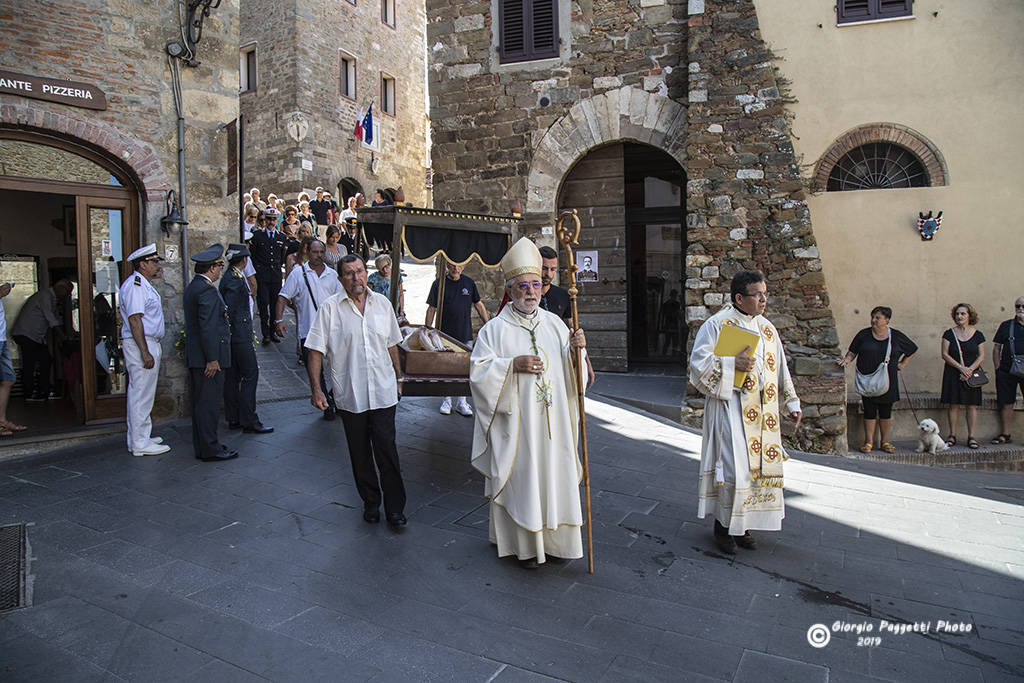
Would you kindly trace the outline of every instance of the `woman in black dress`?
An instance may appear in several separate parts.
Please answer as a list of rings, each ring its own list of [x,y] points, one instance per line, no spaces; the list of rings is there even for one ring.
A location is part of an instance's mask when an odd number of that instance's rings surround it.
[[[867,375],[875,372],[885,359],[890,340],[892,344],[888,368],[889,388],[884,395],[873,397],[862,397],[864,416],[864,443],[860,448],[861,452],[869,453],[873,448],[876,423],[880,433],[880,449],[887,453],[895,453],[895,446],[888,440],[892,424],[892,406],[899,399],[898,370],[902,370],[912,359],[918,348],[916,344],[900,331],[888,327],[892,312],[889,307],[879,306],[871,310],[871,327],[860,330],[855,336],[846,355],[836,362],[841,366],[846,367],[856,359],[858,373]]]
[[[960,303],[953,307],[951,315],[956,327],[948,329],[943,333],[941,345],[941,356],[945,364],[942,377],[940,403],[947,406],[949,429],[948,447],[957,444],[956,432],[960,406],[966,406],[966,418],[968,435],[967,444],[971,449],[979,449],[979,443],[973,436],[978,407],[982,402],[982,387],[969,387],[962,380],[968,378],[985,360],[984,348],[985,336],[973,326],[978,323],[978,315],[974,307],[966,303]]]

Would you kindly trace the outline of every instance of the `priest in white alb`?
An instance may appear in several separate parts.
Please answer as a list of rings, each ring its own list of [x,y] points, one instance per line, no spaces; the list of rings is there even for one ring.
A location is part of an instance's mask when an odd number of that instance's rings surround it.
[[[782,461],[789,459],[781,443],[780,405],[799,427],[801,409],[786,362],[782,341],[775,327],[764,315],[767,299],[767,284],[762,273],[755,271],[741,271],[734,276],[731,285],[731,303],[703,323],[697,334],[689,362],[689,382],[706,396],[699,482],[698,518],[714,516],[714,538],[719,550],[734,555],[737,546],[753,550],[758,546],[748,530],[780,530],[784,516]],[[716,347],[724,326],[733,325],[756,335],[756,343],[734,355],[716,355]],[[747,373],[740,387],[735,386],[736,373]]]
[[[535,568],[549,559],[582,558],[582,518],[579,491],[582,470],[578,455],[579,404],[571,355],[586,346],[582,329],[571,332],[558,316],[539,308],[543,285],[541,278],[542,257],[531,240],[521,238],[500,262],[510,303],[480,329],[471,357],[470,382],[476,410],[471,464],[485,476],[485,493],[490,500],[490,541],[497,546],[499,557],[514,555],[525,568]]]

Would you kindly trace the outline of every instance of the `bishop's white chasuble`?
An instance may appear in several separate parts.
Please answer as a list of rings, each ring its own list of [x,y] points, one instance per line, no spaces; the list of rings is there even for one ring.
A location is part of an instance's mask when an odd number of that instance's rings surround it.
[[[578,455],[578,402],[569,348],[569,329],[556,315],[540,309],[531,317],[523,316],[510,304],[481,328],[471,356],[470,379],[475,408],[475,422],[471,464],[485,476],[485,493],[490,500],[490,540],[497,545],[499,556],[514,555],[520,559],[536,558],[542,564],[547,553],[562,558],[582,558],[582,516],[579,492],[582,470]],[[524,355],[540,355],[545,370],[542,375],[513,372],[513,358]]]

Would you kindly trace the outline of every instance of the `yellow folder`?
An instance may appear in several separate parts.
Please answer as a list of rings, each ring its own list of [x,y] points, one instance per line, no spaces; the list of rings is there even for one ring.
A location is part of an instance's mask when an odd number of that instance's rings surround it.
[[[736,356],[740,353],[749,345],[750,349],[747,355],[753,356],[760,340],[760,335],[745,329],[732,325],[723,325],[720,332],[719,338],[714,349],[714,354],[721,357]],[[734,376],[734,387],[741,387],[746,378],[747,372],[735,371]]]

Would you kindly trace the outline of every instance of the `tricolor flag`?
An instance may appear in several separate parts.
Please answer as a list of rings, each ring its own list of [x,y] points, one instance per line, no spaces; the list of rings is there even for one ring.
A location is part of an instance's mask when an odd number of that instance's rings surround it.
[[[362,119],[361,124],[358,124],[362,131],[362,140],[368,145],[373,143],[373,125],[372,112],[373,100],[372,100],[365,115]]]
[[[363,114],[362,109],[360,109],[355,125],[354,132],[354,136],[361,141],[363,140],[364,131],[362,125]],[[372,131],[371,134],[372,137]]]

